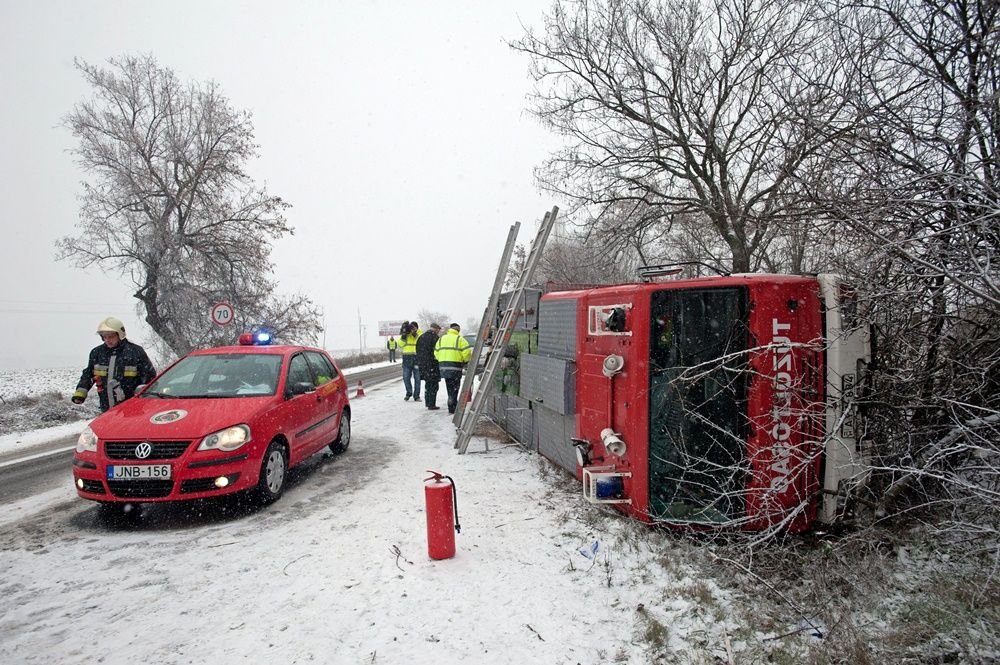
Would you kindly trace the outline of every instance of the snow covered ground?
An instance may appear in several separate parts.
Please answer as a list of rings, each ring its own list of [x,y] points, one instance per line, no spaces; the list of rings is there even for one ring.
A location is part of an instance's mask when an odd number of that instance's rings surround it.
[[[455,430],[447,413],[402,400],[401,380],[366,387],[366,397],[354,399],[353,440],[347,453],[336,457],[319,455],[291,474],[285,496],[265,509],[237,500],[146,507],[139,522],[110,525],[98,519],[95,506],[75,496],[68,467],[64,481],[0,509],[0,664],[151,663],[405,663],[686,664],[910,662],[998,663],[1000,655],[992,596],[976,592],[970,612],[968,581],[946,574],[932,543],[893,544],[889,531],[815,543],[795,540],[755,554],[752,574],[720,541],[691,538],[647,527],[583,500],[577,483],[538,456],[496,435],[474,437],[464,457],[454,452]],[[455,558],[435,562],[428,557],[423,482],[431,468],[455,478],[461,527]],[[0,456],[79,431],[86,418],[47,429],[0,433]],[[38,381],[67,396],[77,379],[63,375]],[[992,589],[991,576],[974,575]]]
[[[95,506],[74,496],[66,470],[66,484],[10,507],[0,525],[0,663],[306,663],[648,663],[675,653],[682,662],[725,662],[727,643],[739,652],[727,594],[695,572],[688,548],[582,501],[576,485],[535,455],[514,444],[476,437],[463,457],[454,452],[454,429],[446,411],[431,412],[403,399],[399,380],[367,389],[365,398],[354,399],[354,439],[342,457],[318,456],[292,477],[287,493],[273,506],[257,510],[234,501],[147,508],[138,524],[116,527],[98,521]],[[455,558],[436,562],[427,556],[423,481],[431,468],[455,478],[461,527]]]

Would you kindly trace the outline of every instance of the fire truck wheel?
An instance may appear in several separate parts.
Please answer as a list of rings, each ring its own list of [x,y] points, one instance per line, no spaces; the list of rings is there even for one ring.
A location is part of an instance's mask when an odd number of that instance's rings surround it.
[[[256,488],[258,497],[265,503],[275,502],[282,494],[287,474],[287,458],[284,446],[277,441],[272,441],[266,451],[261,466],[259,480]]]
[[[345,411],[342,416],[339,432],[337,438],[328,446],[333,454],[340,454],[346,451],[349,446],[351,438],[351,426],[350,413]]]

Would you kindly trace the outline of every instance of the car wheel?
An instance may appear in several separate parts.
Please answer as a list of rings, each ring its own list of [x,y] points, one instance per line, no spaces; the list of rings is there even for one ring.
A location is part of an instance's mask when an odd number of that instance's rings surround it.
[[[351,424],[350,413],[345,411],[342,415],[338,436],[329,446],[332,453],[336,454],[340,454],[347,450],[349,446],[351,438]]]
[[[278,441],[272,441],[269,445],[262,460],[259,479],[256,489],[258,495],[263,502],[270,503],[277,500],[282,494],[287,474],[287,459],[284,447]]]

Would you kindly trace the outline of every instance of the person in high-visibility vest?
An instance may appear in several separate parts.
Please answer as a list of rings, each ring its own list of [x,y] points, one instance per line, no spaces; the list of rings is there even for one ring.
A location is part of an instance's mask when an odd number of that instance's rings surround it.
[[[472,354],[472,348],[468,341],[460,333],[460,326],[456,323],[452,323],[447,331],[438,340],[435,347],[435,357],[438,361],[441,375],[445,382],[448,398],[447,402],[449,413],[454,413],[457,407],[458,397],[463,371]]]
[[[389,361],[392,363],[396,362],[396,351],[398,347],[399,343],[394,336],[390,336],[386,343],[386,347],[389,353]]]
[[[415,322],[405,322],[401,328],[399,342],[401,349],[404,387],[406,391],[403,401],[413,398],[415,402],[420,402],[420,373],[416,355],[416,345],[420,334],[419,325]]]

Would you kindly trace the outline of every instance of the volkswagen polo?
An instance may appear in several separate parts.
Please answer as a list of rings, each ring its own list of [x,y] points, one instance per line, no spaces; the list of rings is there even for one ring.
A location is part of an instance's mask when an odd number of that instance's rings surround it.
[[[349,447],[351,411],[346,380],[333,358],[319,348],[268,344],[268,334],[241,335],[240,345],[197,350],[177,361],[133,397],[94,419],[79,436],[73,462],[74,483],[80,497],[99,502],[105,512],[115,512],[133,504],[209,498],[245,490],[266,503],[280,498],[289,469],[327,447],[337,455]]]

